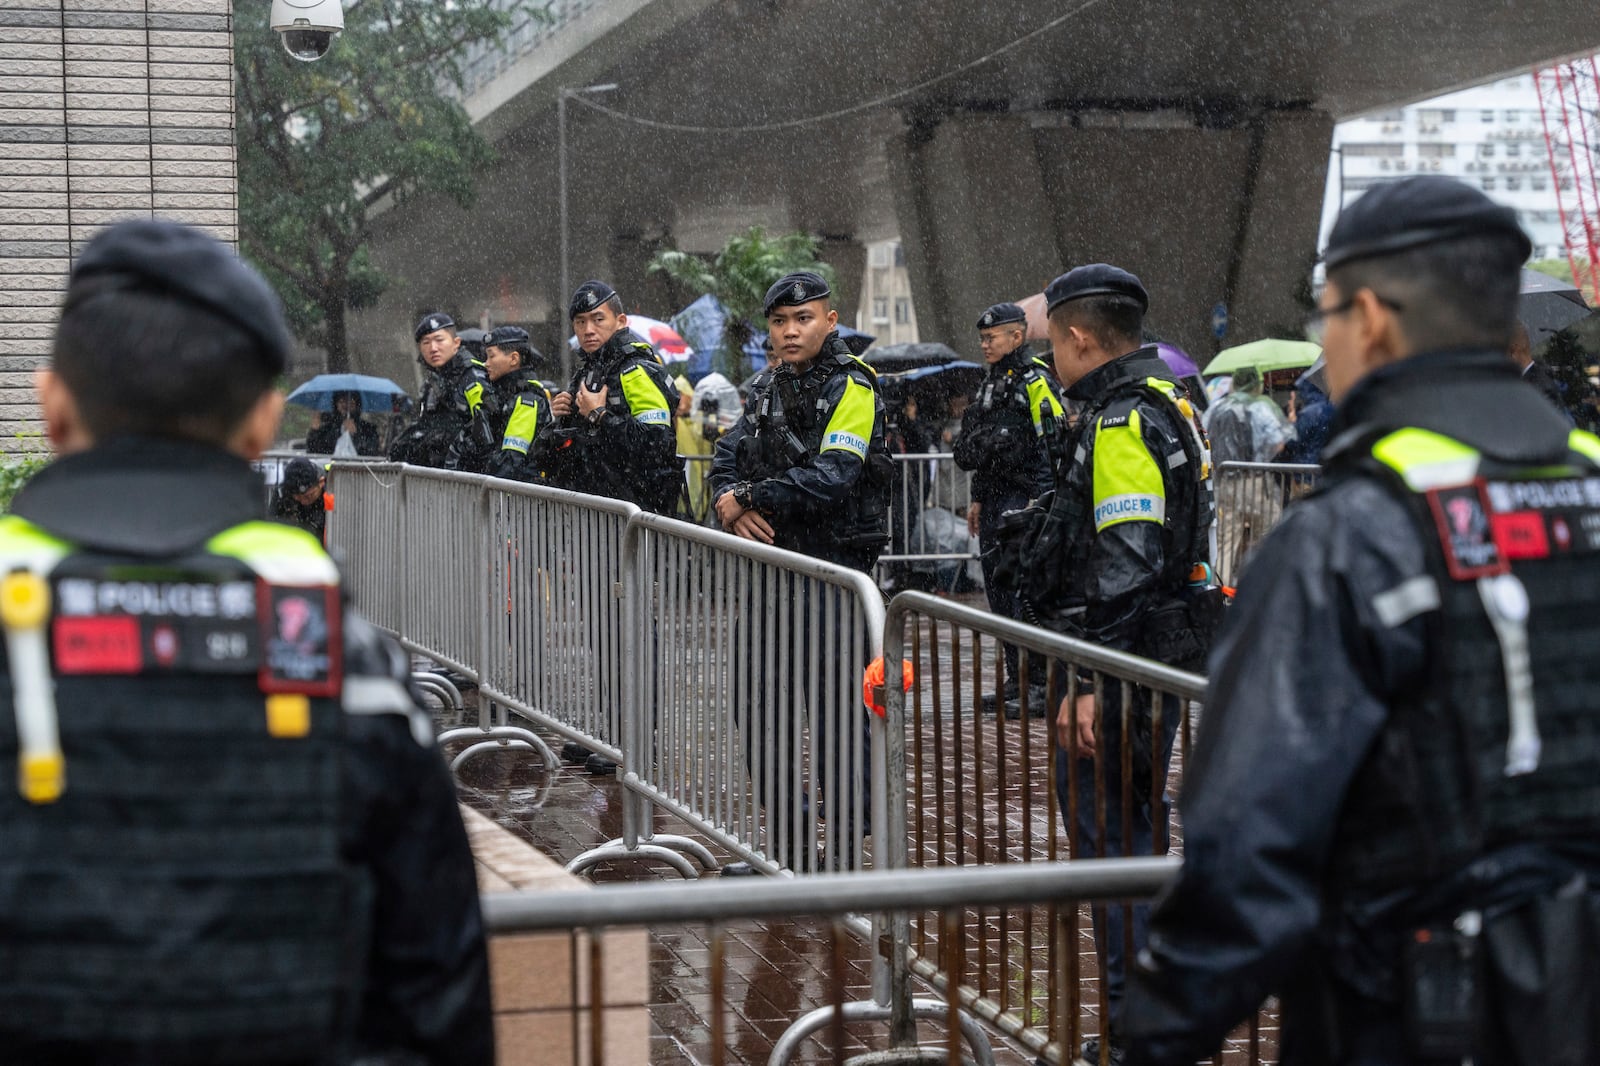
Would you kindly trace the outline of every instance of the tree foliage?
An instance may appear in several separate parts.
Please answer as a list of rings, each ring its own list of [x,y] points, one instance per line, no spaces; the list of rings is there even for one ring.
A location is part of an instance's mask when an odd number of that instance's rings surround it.
[[[344,312],[372,305],[388,283],[367,252],[371,208],[386,196],[440,195],[465,208],[474,201],[476,175],[492,160],[492,152],[449,89],[463,90],[463,61],[470,46],[497,44],[520,17],[544,17],[544,5],[530,0],[451,0],[354,0],[345,4],[346,28],[326,57],[314,63],[298,63],[287,56],[269,25],[270,3],[263,1],[235,5],[241,251],[264,272],[284,300],[293,329],[304,342],[326,349],[330,372],[351,369]]]
[[[793,271],[812,270],[822,275],[832,287],[837,280],[833,268],[819,259],[820,240],[799,231],[770,237],[758,226],[731,237],[711,261],[690,253],[673,250],[660,252],[653,258],[648,270],[659,272],[696,293],[713,295],[728,313],[724,335],[715,360],[717,370],[736,382],[742,379],[744,363],[743,349],[755,332],[751,324],[763,321],[765,293],[778,279]]]

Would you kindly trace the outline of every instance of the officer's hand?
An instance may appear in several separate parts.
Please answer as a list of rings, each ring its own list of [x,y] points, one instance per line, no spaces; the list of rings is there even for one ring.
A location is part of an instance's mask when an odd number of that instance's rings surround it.
[[[1079,694],[1075,702],[1066,698],[1062,700],[1057,718],[1058,745],[1065,751],[1070,749],[1071,735],[1075,729],[1077,736],[1077,754],[1084,758],[1092,758],[1096,753],[1096,728],[1098,717],[1093,693]]]
[[[752,510],[745,510],[735,521],[730,531],[740,537],[768,544],[773,544],[774,534],[772,528],[759,512]]]
[[[571,393],[564,391],[553,395],[550,405],[552,414],[557,417],[571,414],[573,410],[573,399]]]
[[[736,521],[746,510],[734,499],[734,493],[730,490],[717,497],[715,504],[716,512],[719,522],[724,529],[731,532]]]
[[[977,501],[970,503],[967,512],[967,524],[969,536],[979,536],[979,527],[980,505]]]
[[[578,412],[582,416],[587,417],[595,410],[601,408],[606,404],[609,392],[609,386],[603,386],[598,390],[591,390],[585,386],[579,389],[576,400]]]

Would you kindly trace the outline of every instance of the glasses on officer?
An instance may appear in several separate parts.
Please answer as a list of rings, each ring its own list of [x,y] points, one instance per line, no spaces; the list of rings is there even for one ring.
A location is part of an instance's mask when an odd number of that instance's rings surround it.
[[[1304,335],[1309,342],[1322,346],[1326,331],[1326,320],[1330,317],[1347,313],[1355,306],[1356,298],[1362,290],[1357,290],[1357,293],[1332,307],[1315,309],[1307,315],[1304,325]],[[1378,303],[1398,313],[1404,310],[1403,304],[1374,293],[1374,296]]]

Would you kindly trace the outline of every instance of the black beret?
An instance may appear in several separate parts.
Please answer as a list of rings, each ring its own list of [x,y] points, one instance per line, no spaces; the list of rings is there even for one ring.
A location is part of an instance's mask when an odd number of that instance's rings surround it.
[[[1075,268],[1051,281],[1045,292],[1047,308],[1052,311],[1063,302],[1093,296],[1123,296],[1136,301],[1144,311],[1149,309],[1149,296],[1139,278],[1126,270],[1106,264],[1092,264]]]
[[[290,495],[297,495],[306,491],[322,477],[314,464],[305,458],[295,458],[288,463],[284,470],[281,481],[281,490]]]
[[[418,323],[414,331],[414,339],[419,342],[424,336],[442,329],[455,329],[456,324],[451,316],[442,312],[435,312],[423,317]]]
[[[591,312],[599,308],[618,294],[606,281],[590,280],[581,284],[573,294],[569,307],[569,320],[580,314]]]
[[[1026,314],[1020,306],[1014,303],[1005,302],[996,304],[987,309],[978,319],[976,329],[982,330],[1002,325],[1026,322]]]
[[[65,307],[69,310],[73,303],[72,285],[85,278],[121,277],[131,287],[144,287],[211,312],[237,325],[258,341],[266,369],[274,376],[285,371],[291,341],[278,297],[262,277],[221,242],[196,228],[164,220],[130,220],[102,229],[87,245],[72,271]]]
[[[1361,259],[1387,256],[1432,243],[1476,236],[1503,235],[1516,241],[1523,261],[1531,254],[1532,244],[1517,222],[1514,209],[1496,203],[1478,189],[1452,178],[1428,175],[1408,178],[1374,187],[1341,212],[1334,226],[1323,258],[1329,271]]]
[[[826,280],[815,272],[804,271],[787,274],[770,287],[765,296],[764,313],[770,315],[775,308],[797,306],[831,296],[831,290]]]
[[[503,325],[495,328],[489,332],[484,341],[485,346],[491,346],[504,348],[523,347],[531,347],[531,339],[529,333],[523,328],[513,325]]]

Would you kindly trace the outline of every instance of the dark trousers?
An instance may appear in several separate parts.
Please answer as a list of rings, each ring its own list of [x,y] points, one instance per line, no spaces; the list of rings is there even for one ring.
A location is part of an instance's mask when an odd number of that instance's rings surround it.
[[[1130,780],[1131,820],[1125,828],[1122,815],[1124,785],[1121,684],[1109,678],[1104,681],[1098,737],[1104,789],[1105,840],[1101,842],[1097,830],[1095,759],[1079,757],[1076,768],[1076,816],[1077,840],[1071,858],[1165,855],[1169,847],[1170,804],[1166,796],[1167,773],[1181,712],[1181,702],[1174,696],[1162,697],[1160,731],[1152,752],[1153,698],[1149,690],[1134,688],[1135,706],[1130,718],[1133,737]],[[1127,963],[1127,922],[1131,919],[1133,954],[1142,950],[1147,940],[1150,904],[1093,907],[1096,947],[1113,1032],[1119,1029]],[[1066,751],[1058,750],[1056,788],[1064,822],[1070,810]],[[1160,790],[1154,809],[1151,805],[1151,789]]]
[[[1021,599],[1015,588],[1002,588],[995,580],[994,573],[998,558],[998,525],[1005,512],[1025,508],[1029,502],[1026,494],[1018,490],[980,499],[979,532],[980,557],[986,594],[991,611],[1006,618],[1025,622]],[[1002,647],[1008,687],[1019,684],[1018,649],[1013,645],[1005,643]],[[1029,655],[1029,685],[1036,688],[1044,687],[1046,679],[1046,667],[1043,659],[1035,655]]]
[[[859,661],[864,667],[864,654],[852,654],[852,640],[869,636],[850,633],[842,618],[849,599],[841,590],[781,573],[764,588],[753,589],[744,616],[749,632],[742,673],[748,684],[748,701],[735,692],[735,719],[741,735],[756,802],[766,810],[765,854],[796,873],[819,870],[811,815],[826,826],[826,844],[819,869],[831,871],[853,867],[858,827],[862,837],[870,835],[870,720],[862,702]]]

